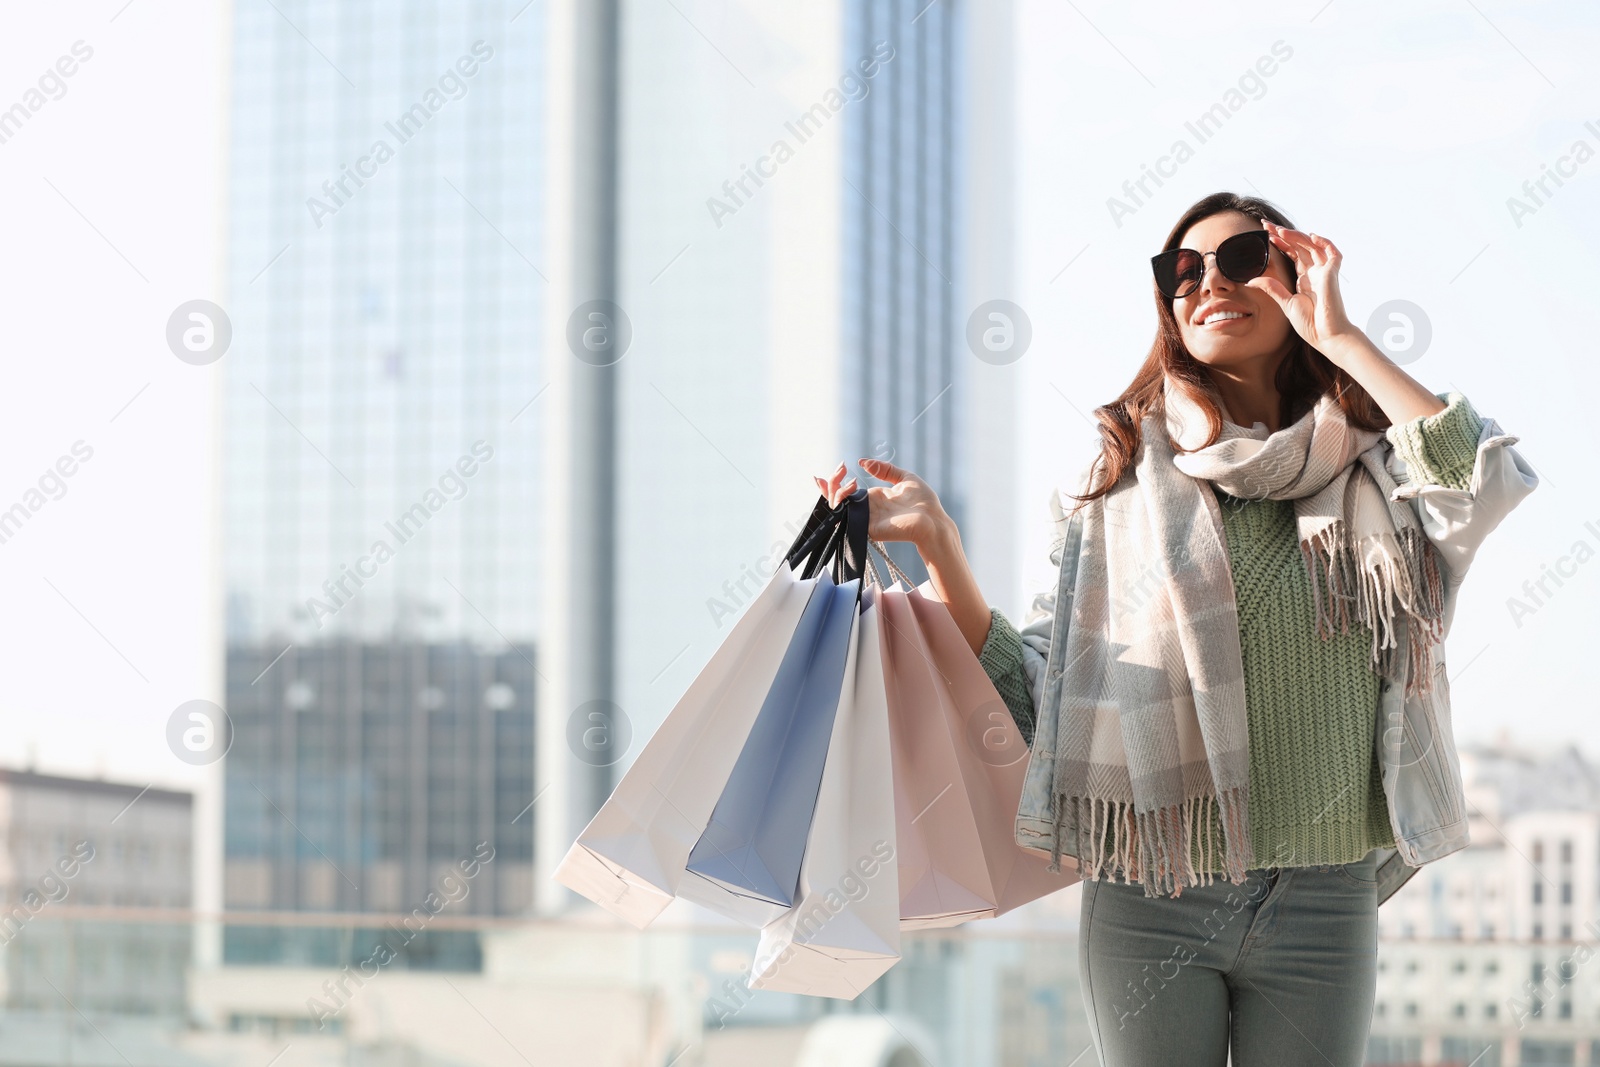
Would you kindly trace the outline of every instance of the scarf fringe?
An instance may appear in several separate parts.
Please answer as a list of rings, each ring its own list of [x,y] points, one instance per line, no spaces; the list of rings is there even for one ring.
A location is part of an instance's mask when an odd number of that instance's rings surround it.
[[[1184,887],[1213,885],[1220,856],[1222,872],[1233,884],[1241,884],[1255,861],[1248,826],[1246,787],[1240,786],[1215,795],[1199,795],[1153,811],[1135,812],[1133,803],[1088,796],[1051,795],[1054,812],[1050,872],[1059,872],[1065,841],[1070,836],[1080,878],[1141,883],[1146,896],[1179,896]],[[1218,841],[1212,829],[1213,815],[1223,827],[1223,841]]]
[[[1339,518],[1299,545],[1311,577],[1317,633],[1322,638],[1349,633],[1352,623],[1368,625],[1373,635],[1371,661],[1384,678],[1397,679],[1409,654],[1408,696],[1430,690],[1434,673],[1434,642],[1442,640],[1444,585],[1435,556],[1421,530],[1409,527],[1397,532],[1398,553],[1378,553],[1370,564],[1362,567],[1357,545],[1352,543],[1346,523]],[[1408,618],[1408,647],[1402,650],[1396,632],[1401,611]]]

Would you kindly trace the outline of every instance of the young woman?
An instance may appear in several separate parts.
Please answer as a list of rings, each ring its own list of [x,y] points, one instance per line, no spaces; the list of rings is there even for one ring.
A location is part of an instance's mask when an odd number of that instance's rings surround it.
[[[1032,752],[1017,833],[1075,864],[1083,883],[1080,958],[1085,1004],[1103,1065],[1175,1064],[1254,1066],[1362,1063],[1376,988],[1376,906],[1420,865],[1466,845],[1466,812],[1450,727],[1442,644],[1461,577],[1483,537],[1538,481],[1504,436],[1457,392],[1437,397],[1380,352],[1346,316],[1337,282],[1341,254],[1329,239],[1298,231],[1268,202],[1219,192],[1189,208],[1152,261],[1159,333],[1148,357],[1123,395],[1098,409],[1102,447],[1057,518],[1056,583],[1037,597],[1021,631],[984,600],[963,554],[959,533],[926,482],[884,461],[861,459],[864,472],[891,485],[869,489],[871,537],[914,542],[934,585],[1006,702]],[[842,466],[819,485],[834,504],[857,487]]]

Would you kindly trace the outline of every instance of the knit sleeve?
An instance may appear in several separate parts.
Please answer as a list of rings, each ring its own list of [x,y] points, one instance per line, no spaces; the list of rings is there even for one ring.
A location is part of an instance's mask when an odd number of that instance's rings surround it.
[[[1395,451],[1406,464],[1407,480],[1415,484],[1439,485],[1455,489],[1468,489],[1474,467],[1482,420],[1461,392],[1453,391],[1439,398],[1447,403],[1445,409],[1433,415],[1421,416],[1389,427],[1386,434]]]
[[[1024,667],[1023,642],[1019,632],[1000,610],[991,608],[991,626],[979,656],[980,663],[1008,708],[1026,744],[1031,748],[1035,722],[1035,711],[1028,677]]]

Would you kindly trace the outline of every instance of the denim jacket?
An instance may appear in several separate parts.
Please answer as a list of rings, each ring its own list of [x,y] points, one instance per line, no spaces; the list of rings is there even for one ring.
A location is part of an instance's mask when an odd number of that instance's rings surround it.
[[[1449,691],[1442,638],[1435,648],[1435,677],[1432,692],[1407,697],[1405,681],[1381,684],[1374,743],[1397,847],[1376,849],[1377,901],[1384,902],[1423,865],[1468,845],[1468,821],[1459,764],[1450,718],[1437,699]],[[1386,467],[1397,482],[1392,499],[1409,499],[1438,555],[1444,588],[1443,632],[1448,634],[1461,581],[1485,537],[1539,482],[1535,472],[1511,445],[1519,438],[1503,433],[1495,421],[1484,416],[1469,489],[1410,483],[1404,461],[1387,445]],[[1036,710],[1033,745],[1015,825],[1018,844],[1048,851],[1052,839],[1051,794],[1066,630],[1071,618],[1082,522],[1076,514],[1067,518],[1057,506],[1057,529],[1049,559],[1059,568],[1055,586],[1037,595],[1021,632],[1025,667]],[[1403,647],[1408,638],[1403,629],[1395,635]]]

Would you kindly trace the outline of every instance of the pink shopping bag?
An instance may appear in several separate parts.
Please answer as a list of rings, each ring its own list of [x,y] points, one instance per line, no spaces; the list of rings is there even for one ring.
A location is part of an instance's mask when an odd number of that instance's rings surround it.
[[[889,713],[902,928],[951,927],[976,918],[994,917],[1079,881],[1075,859],[1063,856],[1061,872],[1048,872],[1049,856],[1018,846],[1013,831],[1030,754],[1011,715],[946,608],[926,583],[914,590],[885,589],[879,600],[884,671]]]

